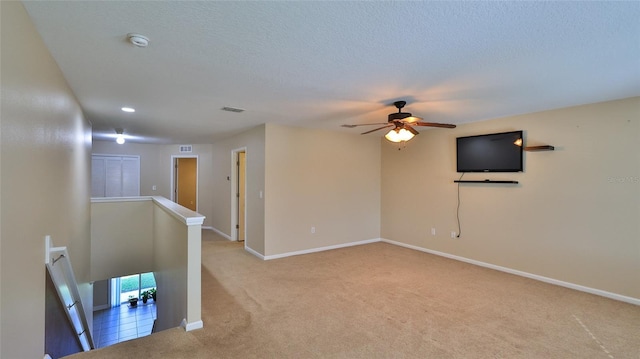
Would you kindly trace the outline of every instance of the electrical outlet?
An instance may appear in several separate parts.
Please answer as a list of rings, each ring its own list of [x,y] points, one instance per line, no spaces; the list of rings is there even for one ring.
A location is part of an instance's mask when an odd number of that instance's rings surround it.
[[[456,233],[457,232],[453,231],[451,233],[451,238],[455,239],[456,237]]]
[[[436,235],[436,229],[437,228],[433,227],[431,229],[431,235],[434,236]]]
[[[316,230],[317,229],[313,226],[312,228],[311,226],[311,234],[315,234]]]

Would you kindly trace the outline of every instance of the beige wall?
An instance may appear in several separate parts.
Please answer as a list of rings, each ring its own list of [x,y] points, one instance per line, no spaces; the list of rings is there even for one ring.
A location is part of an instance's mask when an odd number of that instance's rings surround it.
[[[152,248],[155,265],[154,271],[157,287],[157,299],[156,304],[158,313],[156,325],[157,331],[179,326],[182,320],[187,317],[187,294],[188,282],[187,273],[188,249],[186,241],[188,228],[176,220],[160,206],[153,206],[155,238],[155,244]]]
[[[214,198],[213,227],[231,237],[232,183],[226,177],[233,178],[232,151],[244,147],[247,155],[247,246],[262,255],[275,255],[378,238],[380,218],[380,146],[378,139],[347,134],[277,125],[267,124],[223,141],[216,142],[213,146],[213,164],[215,171],[213,178]],[[316,234],[311,234],[311,226],[316,227]]]
[[[153,271],[153,208],[155,204],[148,198],[140,201],[102,202],[94,199],[91,208],[91,279],[94,281]]]
[[[44,352],[45,290],[44,235],[51,235],[55,246],[67,246],[86,310],[90,312],[92,308],[91,287],[89,283],[90,244],[89,239],[89,219],[91,129],[59,69],[42,42],[21,3],[4,1],[0,3],[1,21],[1,125],[0,160],[1,175],[0,194],[1,198],[0,327],[0,358],[42,358]]]
[[[380,237],[380,144],[378,136],[365,136],[268,124],[266,128],[265,231],[265,255],[274,255],[328,246],[339,245],[357,241],[376,239]],[[315,227],[315,233],[311,234],[311,227]]]
[[[94,311],[105,309],[110,307],[110,279],[95,281],[93,285],[93,301]]]
[[[425,130],[402,150],[388,143],[382,143],[382,237],[388,239],[631,297],[640,298],[640,152],[637,148],[640,131],[640,98],[628,99],[505,118],[463,125],[454,130]],[[503,179],[520,181],[519,185],[469,184],[460,185],[462,236],[458,239],[450,239],[450,231],[457,231],[456,216],[456,185],[452,182],[459,177],[455,165],[455,137],[513,130],[524,129],[527,146],[549,144],[556,146],[553,152],[525,152],[525,173],[466,174],[465,179]],[[436,227],[436,236],[431,235],[431,227]]]
[[[165,145],[143,144],[128,142],[120,146],[115,141],[94,141],[92,153],[97,154],[132,155],[140,156],[140,196],[160,196],[171,199],[172,155],[179,156],[198,156],[198,212],[207,217],[203,226],[211,226],[213,214],[213,192],[211,179],[213,175],[212,158],[212,144],[196,144],[192,146],[193,152],[186,154],[179,153],[179,145]],[[152,190],[155,184],[156,190]]]
[[[215,229],[231,237],[232,208],[231,201],[231,181],[226,178],[232,178],[232,151],[241,148],[246,148],[246,185],[247,189],[246,196],[247,203],[246,212],[247,231],[246,236],[246,245],[253,250],[264,255],[264,219],[265,215],[264,200],[260,198],[259,193],[265,189],[265,126],[261,125],[231,138],[213,144],[212,164],[214,169],[211,183],[212,199],[212,224]]]

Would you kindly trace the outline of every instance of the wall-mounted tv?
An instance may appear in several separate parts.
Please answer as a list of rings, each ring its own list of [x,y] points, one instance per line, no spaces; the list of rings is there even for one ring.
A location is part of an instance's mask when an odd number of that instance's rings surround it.
[[[462,137],[458,137],[456,141],[457,157],[457,172],[523,172],[523,131],[517,131]]]

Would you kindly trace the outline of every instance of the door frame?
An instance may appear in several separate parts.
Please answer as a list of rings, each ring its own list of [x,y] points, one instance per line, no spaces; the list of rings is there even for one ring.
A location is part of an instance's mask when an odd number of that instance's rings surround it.
[[[175,172],[174,168],[176,161],[176,159],[181,158],[196,158],[196,212],[198,212],[199,207],[200,203],[199,192],[199,172],[200,168],[198,155],[171,155],[170,170],[170,200],[175,203],[175,190],[176,192],[175,183]]]
[[[244,209],[245,209],[244,214],[245,221],[244,222],[244,231],[245,235],[244,242],[244,247],[247,248],[247,175],[246,177],[247,170],[246,161],[248,152],[246,147],[247,146],[231,150],[231,241],[238,241],[238,230],[235,229],[239,222],[238,213],[238,201],[236,200],[238,191],[238,176],[237,163],[239,160],[239,152],[245,152],[245,180],[244,184],[245,188]]]

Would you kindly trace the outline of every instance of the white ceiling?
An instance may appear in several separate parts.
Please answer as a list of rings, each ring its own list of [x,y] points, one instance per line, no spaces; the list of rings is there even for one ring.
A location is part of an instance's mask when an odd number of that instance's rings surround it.
[[[406,110],[431,122],[462,123],[640,95],[640,2],[353,2],[257,2],[29,1],[23,3],[93,126],[95,140],[116,136],[114,129],[121,127],[133,142],[158,143],[209,143],[265,122],[359,133],[363,128],[346,129],[339,126],[345,123],[385,122],[387,114],[396,110],[388,105],[396,99],[408,100]],[[130,31],[150,37],[148,48],[137,48],[125,40]],[[223,105],[245,109],[244,113],[221,112]],[[136,107],[134,115],[121,112],[121,106]]]

